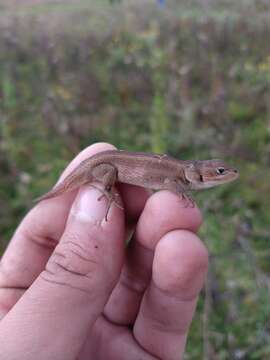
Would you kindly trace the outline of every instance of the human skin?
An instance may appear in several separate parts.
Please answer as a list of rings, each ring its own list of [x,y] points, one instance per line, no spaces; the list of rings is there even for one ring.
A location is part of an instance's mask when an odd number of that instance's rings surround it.
[[[202,220],[198,207],[186,207],[181,198],[169,191],[160,191],[152,195],[142,188],[120,184],[117,188],[123,203],[125,211],[114,205],[110,209],[107,222],[104,218],[107,206],[107,198],[97,201],[101,194],[97,188],[87,185],[76,191],[37,204],[24,218],[15,233],[0,263],[0,339],[1,359],[8,360],[48,360],[116,360],[148,360],[153,359],[180,360],[184,351],[188,330],[194,314],[198,295],[203,285],[208,263],[207,250],[196,234]],[[62,175],[61,180],[84,159],[98,152],[113,149],[112,145],[99,143],[86,148],[72,161]],[[129,245],[125,246],[127,235],[134,231]]]

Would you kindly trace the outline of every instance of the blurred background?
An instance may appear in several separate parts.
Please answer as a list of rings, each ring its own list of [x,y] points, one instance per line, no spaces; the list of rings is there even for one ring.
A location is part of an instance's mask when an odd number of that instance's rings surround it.
[[[33,204],[32,200],[49,189],[65,166],[82,149],[95,141],[108,141],[122,149],[141,151],[165,152],[181,159],[197,159],[220,158],[239,168],[241,176],[238,182],[194,195],[203,212],[205,220],[200,233],[210,251],[210,268],[206,286],[200,297],[198,309],[190,334],[185,359],[221,360],[226,359],[270,359],[270,353],[270,235],[270,0],[135,0],[68,0],[0,0],[0,244],[2,253],[21,218]]]

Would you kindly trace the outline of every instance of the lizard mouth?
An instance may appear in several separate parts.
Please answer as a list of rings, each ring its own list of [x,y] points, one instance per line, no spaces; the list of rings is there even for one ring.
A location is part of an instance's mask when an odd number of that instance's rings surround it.
[[[214,177],[214,178],[209,176],[209,177],[201,175],[200,178],[200,183],[197,184],[197,187],[201,189],[206,189],[214,187],[224,183],[228,183],[233,181],[237,179],[239,176],[239,172],[235,169],[231,170],[230,168],[230,170],[225,172],[221,175]]]
[[[232,181],[238,178],[239,177],[239,173],[237,169],[233,169],[229,171],[228,172],[228,173],[226,177],[226,181],[230,181],[230,180]]]
[[[239,174],[237,170],[235,169],[228,171],[222,175],[217,177],[217,181],[224,182],[229,182],[234,180],[238,178],[239,176]]]

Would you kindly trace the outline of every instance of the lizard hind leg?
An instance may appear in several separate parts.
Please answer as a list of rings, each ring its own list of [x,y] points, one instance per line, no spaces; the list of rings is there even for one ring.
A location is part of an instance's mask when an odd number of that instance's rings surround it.
[[[97,165],[92,171],[92,175],[95,181],[96,180],[102,183],[104,187],[104,189],[100,189],[95,185],[91,184],[91,186],[97,188],[102,192],[101,196],[96,200],[101,201],[102,197],[106,197],[108,201],[108,204],[105,217],[106,222],[108,219],[108,215],[110,208],[113,203],[118,207],[122,209],[123,209],[119,194],[113,189],[113,187],[117,180],[117,168],[111,164],[104,163],[104,164]]]

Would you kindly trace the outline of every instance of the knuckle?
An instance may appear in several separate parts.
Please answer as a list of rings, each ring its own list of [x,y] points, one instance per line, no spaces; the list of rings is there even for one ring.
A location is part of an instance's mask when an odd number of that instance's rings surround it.
[[[97,254],[92,251],[90,246],[87,248],[79,242],[79,236],[74,233],[65,235],[64,241],[59,243],[49,260],[42,276],[45,280],[71,286],[81,290],[87,291],[89,287],[89,282],[92,282],[98,276],[99,260]]]
[[[75,274],[85,276],[92,272],[97,266],[97,261],[96,257],[92,255],[82,247],[75,242],[69,241],[59,245],[59,248],[57,248],[52,257],[52,261],[58,266],[65,271],[71,272]]]
[[[149,282],[150,278],[150,276],[145,276],[145,272],[141,274],[138,270],[135,274],[131,271],[123,270],[120,277],[120,282],[123,286],[125,288],[134,293],[141,294],[144,292]]]

